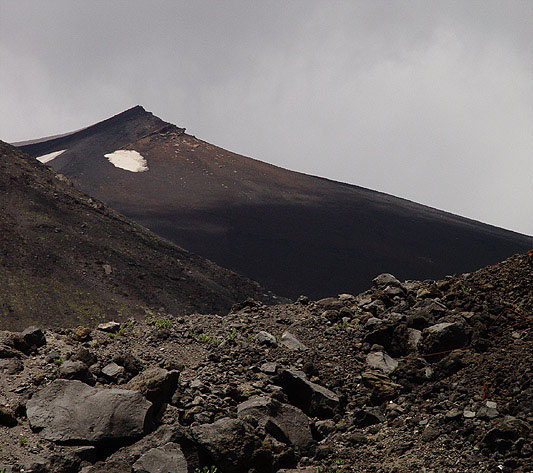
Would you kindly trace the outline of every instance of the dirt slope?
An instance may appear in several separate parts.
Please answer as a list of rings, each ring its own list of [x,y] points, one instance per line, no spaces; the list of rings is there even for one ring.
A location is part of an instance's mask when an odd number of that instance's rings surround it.
[[[105,205],[81,193],[67,180],[10,145],[0,142],[0,306],[0,327],[14,329],[37,323],[43,326],[71,326],[81,322],[92,323],[109,318],[124,318],[144,312],[143,307],[164,307],[176,314],[198,311],[226,311],[236,302],[251,296],[272,300],[259,285],[184,250],[129,221]]]

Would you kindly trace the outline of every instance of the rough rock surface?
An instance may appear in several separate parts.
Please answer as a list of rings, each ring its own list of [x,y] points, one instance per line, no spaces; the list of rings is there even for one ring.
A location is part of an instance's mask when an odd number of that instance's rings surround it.
[[[170,442],[162,446],[150,449],[137,460],[133,465],[133,473],[187,473],[187,463],[179,445],[175,443]]]
[[[121,440],[141,437],[146,432],[152,421],[152,413],[151,404],[142,397],[138,392],[121,389],[101,389],[93,388],[79,381],[56,380],[49,385],[35,394],[27,403],[27,416],[33,430],[39,432],[42,437],[55,442],[76,443],[94,443],[113,440]]]
[[[533,377],[532,325],[533,305],[533,255],[524,254],[471,274],[451,276],[441,281],[401,281],[401,292],[385,290],[393,286],[375,286],[361,295],[332,297],[315,303],[304,297],[292,304],[269,307],[251,300],[237,306],[227,315],[210,314],[175,317],[163,312],[147,314],[146,320],[129,320],[114,335],[89,327],[84,331],[62,328],[43,331],[47,344],[29,349],[19,332],[0,332],[0,464],[20,470],[48,473],[133,473],[133,466],[144,456],[157,455],[163,462],[167,454],[159,450],[169,443],[180,446],[189,472],[214,466],[221,473],[247,471],[270,473],[286,470],[340,473],[458,473],[524,473],[532,471]],[[51,421],[42,419],[43,431],[34,433],[32,403],[59,383],[76,384],[79,389],[109,393],[133,384],[148,395],[151,385],[164,401],[154,421],[154,431],[128,442],[83,440],[71,446],[58,434],[51,441],[42,434]],[[468,336],[459,349],[450,346],[436,359],[428,358],[427,343],[438,340],[452,325]],[[262,345],[254,338],[262,330],[279,339],[286,330],[308,347],[306,351],[292,351],[281,345]],[[60,379],[68,361],[83,361],[89,368],[95,388],[78,381]],[[399,365],[389,373],[368,365],[369,354],[386,353]],[[61,411],[53,407],[62,398],[54,395],[50,402],[40,404],[38,414],[58,418]],[[84,412],[80,423],[67,416],[58,428],[63,432],[78,424],[90,425],[93,412]],[[177,387],[165,391],[162,387],[171,372],[179,372]],[[99,413],[110,405],[100,401],[89,410]],[[105,374],[109,365],[123,374],[115,378]],[[413,330],[422,335],[417,344],[408,343]],[[68,403],[67,410],[79,408],[81,396]],[[142,406],[151,404],[139,391],[134,392]]]

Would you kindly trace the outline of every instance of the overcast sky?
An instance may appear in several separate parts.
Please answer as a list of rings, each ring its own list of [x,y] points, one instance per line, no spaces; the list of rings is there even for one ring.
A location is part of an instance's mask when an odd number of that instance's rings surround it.
[[[97,122],[138,104],[200,138],[233,151],[283,167],[375,189],[523,233],[533,234],[533,5],[533,1],[377,1],[251,1],[50,0],[44,1],[0,0],[0,139],[11,142],[66,132]]]

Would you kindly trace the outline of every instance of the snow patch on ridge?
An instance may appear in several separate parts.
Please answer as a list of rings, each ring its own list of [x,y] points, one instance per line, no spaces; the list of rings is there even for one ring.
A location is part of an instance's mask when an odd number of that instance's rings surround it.
[[[136,151],[132,150],[117,150],[112,153],[106,154],[104,155],[115,167],[126,170],[132,172],[141,172],[148,171],[148,167],[146,159],[142,155]]]
[[[36,157],[37,160],[44,164],[49,162],[57,157],[61,154],[65,152],[67,150],[59,150],[61,151],[57,151],[43,155]]]

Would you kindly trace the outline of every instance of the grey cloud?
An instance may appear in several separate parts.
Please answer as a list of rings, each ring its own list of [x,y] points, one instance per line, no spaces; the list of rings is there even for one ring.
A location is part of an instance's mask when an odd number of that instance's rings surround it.
[[[228,149],[292,169],[373,188],[493,224],[533,235],[533,31],[529,23],[533,13],[533,2],[449,1],[271,1],[267,2],[233,1],[50,1],[44,2],[3,0],[0,4],[0,118],[1,138],[14,141],[77,129],[140,103],[160,117],[187,128],[193,134]]]

